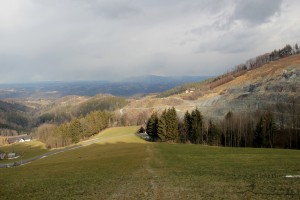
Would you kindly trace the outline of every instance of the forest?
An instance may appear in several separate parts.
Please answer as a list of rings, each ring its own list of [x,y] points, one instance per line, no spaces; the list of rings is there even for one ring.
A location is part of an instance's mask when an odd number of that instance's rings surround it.
[[[174,107],[164,110],[160,116],[155,111],[147,121],[146,131],[153,141],[185,143],[230,147],[246,147],[269,148],[281,148],[300,149],[300,128],[300,116],[297,114],[300,110],[299,105],[295,104],[289,104],[285,107],[282,103],[275,106],[281,107],[282,112],[273,112],[271,108],[263,109],[258,109],[252,112],[252,111],[236,113],[229,111],[222,120],[214,120],[205,118],[197,108],[190,112],[186,111],[183,119],[179,119]],[[288,109],[288,113],[283,111]]]

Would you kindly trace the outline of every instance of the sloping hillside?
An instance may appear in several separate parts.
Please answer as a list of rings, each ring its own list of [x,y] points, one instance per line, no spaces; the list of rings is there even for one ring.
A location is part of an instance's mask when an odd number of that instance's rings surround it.
[[[164,98],[147,97],[139,101],[133,101],[123,110],[145,110],[150,111],[155,110],[159,111],[169,106],[175,106],[178,112],[182,114],[186,111],[198,107],[204,115],[211,117],[222,117],[229,111],[248,111],[258,109],[266,109],[281,104],[286,105],[290,104],[299,105],[300,99],[300,54],[292,56],[268,63],[256,69],[248,70],[243,73],[236,75],[229,74],[226,76],[222,76],[199,83],[193,84],[193,90],[188,91],[184,91],[178,94]],[[216,84],[218,80],[223,80],[223,82]]]
[[[8,131],[12,129],[22,131],[28,128],[30,121],[29,123],[30,116],[26,113],[30,111],[30,108],[29,108],[25,106],[14,102],[4,101],[0,100],[0,135],[10,135],[17,134],[13,131]]]

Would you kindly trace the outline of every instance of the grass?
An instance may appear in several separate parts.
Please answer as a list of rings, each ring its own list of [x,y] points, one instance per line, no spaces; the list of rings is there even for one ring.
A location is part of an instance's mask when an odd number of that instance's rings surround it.
[[[3,164],[8,163],[21,161],[21,159],[26,159],[34,157],[45,153],[49,151],[45,147],[44,143],[34,140],[33,141],[21,143],[17,143],[0,147],[0,151],[2,152],[9,153],[14,152],[22,156],[18,158],[11,160],[0,160],[0,164]]]
[[[154,163],[153,167],[159,169],[167,169],[162,174],[165,184],[169,186],[171,191],[178,191],[177,196],[189,199],[290,199],[300,198],[300,179],[290,179],[283,177],[289,174],[300,174],[300,158],[299,151],[275,149],[228,148],[206,147],[195,145],[186,145],[154,144],[155,148],[156,154],[160,156],[159,160],[164,162],[158,162]]]
[[[144,143],[146,142],[138,137],[137,137],[132,133],[136,133],[139,130],[140,126],[130,126],[125,128],[123,127],[110,128],[103,131],[99,134],[91,138],[92,139],[101,139],[99,143],[103,144],[104,143],[109,143],[111,144],[120,142],[131,143]]]
[[[291,150],[271,149],[229,148],[209,147],[198,145],[192,145],[157,143],[146,143],[133,134],[137,127],[112,128],[95,137],[102,137],[107,139],[99,143],[58,154],[33,162],[27,165],[5,169],[0,169],[0,199],[7,199],[300,199],[300,179],[295,178],[288,179],[283,176],[290,174],[295,175],[300,174],[300,156],[299,151]]]

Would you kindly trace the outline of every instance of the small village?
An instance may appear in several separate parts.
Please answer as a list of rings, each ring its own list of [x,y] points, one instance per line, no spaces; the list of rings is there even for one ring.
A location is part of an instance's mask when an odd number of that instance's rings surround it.
[[[20,135],[22,136],[11,137],[7,139],[7,142],[10,144],[19,143],[28,142],[32,140],[32,137],[27,135]],[[21,155],[17,153],[12,150],[12,152],[0,152],[0,160],[2,160],[9,159],[7,160],[15,159],[19,158]]]

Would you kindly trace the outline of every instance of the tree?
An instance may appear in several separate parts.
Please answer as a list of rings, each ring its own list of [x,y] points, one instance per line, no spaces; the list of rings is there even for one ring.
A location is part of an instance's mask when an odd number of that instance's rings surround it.
[[[154,112],[151,116],[147,122],[146,127],[146,131],[148,135],[154,139],[158,138],[158,117],[156,112]]]
[[[194,143],[198,144],[202,141],[203,142],[202,128],[203,126],[202,120],[202,116],[199,110],[197,109],[193,110],[191,115],[192,121],[192,132],[191,141]]]
[[[188,141],[188,139],[191,143],[192,135],[192,117],[191,115],[187,110],[184,116],[183,127],[183,132],[182,137],[184,142]]]
[[[173,107],[163,111],[162,114],[158,120],[158,134],[159,138],[163,141],[171,141],[176,142],[174,141],[179,141],[179,122],[175,108]]]
[[[267,111],[267,112],[264,116],[263,122],[264,126],[263,125],[265,135],[267,139],[268,143],[268,146],[271,148],[273,148],[275,134],[276,132],[276,126],[274,120],[273,115],[271,111]]]
[[[174,142],[177,141],[179,141],[179,130],[178,132],[179,124],[178,119],[176,111],[174,107],[173,107],[169,109],[168,108],[167,114],[168,118],[167,123],[168,139]]]
[[[157,131],[158,137],[162,140],[160,141],[165,141],[167,138],[167,124],[166,120],[167,116],[166,117],[167,113],[165,109],[162,113],[162,114],[158,120],[158,124]]]
[[[234,138],[233,134],[234,130],[233,132],[233,113],[230,111],[226,114],[225,119],[225,123],[226,127],[225,132],[225,146],[230,145],[228,146],[233,146],[233,136]]]
[[[253,142],[255,147],[259,147],[259,148],[263,147],[264,143],[263,125],[263,121],[262,116],[256,126],[254,137],[254,141]]]
[[[208,135],[207,133],[208,137],[207,135],[208,144],[211,145],[215,145],[213,144],[218,143],[218,133],[217,129],[215,125],[212,121],[213,120],[209,120],[208,125]]]
[[[72,143],[78,143],[81,137],[82,133],[82,129],[81,124],[79,120],[80,119],[75,118],[77,119],[72,120],[70,124],[69,130],[72,141]]]

